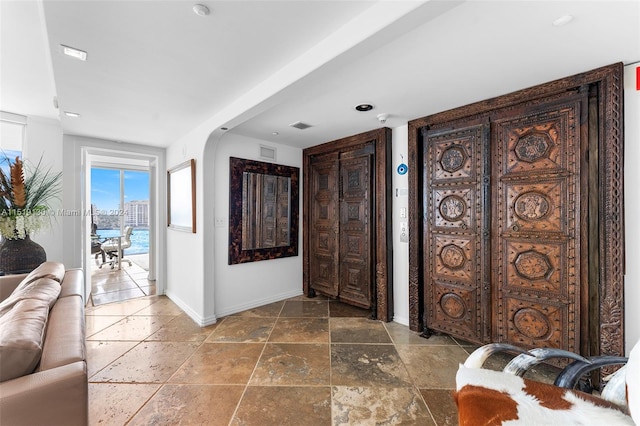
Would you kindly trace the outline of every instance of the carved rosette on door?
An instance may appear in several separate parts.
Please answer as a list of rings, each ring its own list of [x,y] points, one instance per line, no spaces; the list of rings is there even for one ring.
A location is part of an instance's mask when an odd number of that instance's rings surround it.
[[[424,197],[427,201],[424,227],[425,329],[445,332],[478,343],[504,341],[527,347],[556,347],[578,352],[581,331],[576,325],[581,309],[580,235],[579,222],[586,215],[580,204],[580,113],[586,102],[586,95],[570,93],[556,97],[536,106],[506,109],[483,119],[478,117],[474,123],[450,123],[440,129],[423,128],[425,170]]]

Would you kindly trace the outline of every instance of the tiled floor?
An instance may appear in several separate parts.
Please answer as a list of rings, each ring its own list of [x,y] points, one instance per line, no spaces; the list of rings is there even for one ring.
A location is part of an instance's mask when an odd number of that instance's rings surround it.
[[[449,337],[435,336],[425,340],[402,325],[369,320],[366,312],[337,302],[300,297],[276,303],[220,319],[217,324],[201,329],[165,296],[150,296],[123,302],[87,308],[86,318],[89,382],[90,423],[94,425],[202,424],[211,425],[409,425],[457,425],[456,409],[451,396],[457,367],[473,348],[459,344]]]
[[[107,303],[117,302],[139,297],[152,295],[156,295],[156,289],[155,282],[147,279],[149,272],[139,265],[148,264],[148,254],[142,255],[125,256],[133,261],[131,265],[123,261],[120,269],[116,267],[112,269],[109,265],[105,265],[99,268],[100,258],[91,262],[92,266],[92,294],[91,301],[94,306],[101,305]]]

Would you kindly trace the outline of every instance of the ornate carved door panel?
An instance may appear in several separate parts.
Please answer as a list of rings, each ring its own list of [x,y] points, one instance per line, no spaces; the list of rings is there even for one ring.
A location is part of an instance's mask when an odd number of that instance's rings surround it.
[[[338,281],[338,266],[339,228],[338,206],[339,168],[338,154],[334,153],[317,157],[312,160],[310,168],[311,198],[310,216],[313,227],[313,232],[309,233],[310,257],[310,264],[309,279],[311,288],[336,298],[339,292]]]
[[[362,157],[340,160],[340,245],[339,249],[340,261],[340,275],[339,280],[340,290],[340,299],[354,305],[366,308],[371,308],[373,283],[371,240],[372,232],[370,215],[372,210],[371,179],[371,153]]]
[[[486,121],[491,123],[491,147],[489,153],[491,196],[485,200],[491,213],[489,265],[491,298],[482,308],[491,313],[491,334],[524,346],[543,346],[540,342],[567,347],[585,356],[602,355],[624,356],[624,190],[623,64],[617,63],[414,120],[409,122],[409,320],[411,330],[426,331],[444,311],[431,313],[437,306],[430,289],[432,281],[445,279],[431,276],[436,264],[426,260],[436,248],[425,235],[429,228],[428,218],[435,210],[429,203],[431,167],[426,163],[428,138],[478,125]],[[446,326],[472,335],[478,329],[467,312],[460,320],[454,318],[465,300],[460,293],[448,292],[455,295],[442,299],[450,314]],[[459,282],[446,277],[449,286],[477,292],[478,271],[473,271],[472,279]],[[468,300],[482,300],[475,292]],[[477,343],[484,343],[476,332]],[[589,97],[586,105],[582,93]]]
[[[495,204],[494,225],[496,238],[494,250],[495,264],[493,280],[496,296],[493,300],[494,317],[496,321],[495,340],[514,343],[526,347],[553,347],[580,353],[580,312],[588,306],[581,307],[581,294],[586,291],[587,278],[582,274],[581,259],[581,223],[586,223],[586,206],[581,201],[586,199],[587,187],[581,187],[581,159],[586,149],[586,118],[587,94],[567,95],[546,105],[529,107],[519,114],[509,111],[499,114],[492,122],[492,145],[495,149]]]
[[[502,341],[529,347],[556,347],[578,352],[580,342],[581,287],[587,283],[581,272],[581,243],[580,222],[586,220],[586,207],[582,203],[580,157],[587,144],[581,146],[581,134],[587,135],[586,121],[581,115],[587,104],[587,95],[569,93],[532,104],[501,110],[487,117],[443,125],[443,129],[423,129],[426,210],[423,247],[429,251],[424,264],[426,321],[427,327],[479,343]]]
[[[372,317],[384,321],[393,320],[392,260],[393,256],[392,247],[391,205],[392,199],[391,174],[391,129],[380,128],[308,148],[304,150],[303,270],[303,292],[311,297],[318,293],[358,306],[371,309]]]
[[[487,236],[489,213],[485,212],[488,177],[484,154],[488,148],[488,127],[484,124],[451,130],[425,131],[424,167],[426,184],[424,198],[427,202],[424,241],[425,252],[423,268],[426,272],[425,295],[428,306],[428,324],[430,328],[463,337],[471,341],[485,342],[489,335],[490,318],[483,307],[488,305],[489,293],[487,275],[490,268],[486,256],[490,248]]]
[[[313,184],[311,216],[313,221],[310,238],[313,248],[310,281],[311,288],[321,293],[367,309],[372,306],[373,278],[372,265],[371,238],[372,232],[370,215],[372,210],[371,179],[371,159],[373,155],[372,146],[349,152],[335,153],[311,158],[311,179]]]

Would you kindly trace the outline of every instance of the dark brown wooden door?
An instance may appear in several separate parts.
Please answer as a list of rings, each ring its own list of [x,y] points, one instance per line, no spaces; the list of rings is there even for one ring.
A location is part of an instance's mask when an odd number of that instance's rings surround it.
[[[425,288],[427,323],[430,329],[441,331],[476,342],[486,342],[490,332],[490,310],[487,310],[490,294],[487,275],[490,270],[487,257],[491,246],[488,238],[488,200],[486,195],[488,176],[485,153],[488,148],[488,127],[481,123],[473,126],[430,132],[426,133],[425,154],[425,191],[424,198],[427,202],[424,239],[423,245],[426,251],[424,268],[428,282]]]
[[[315,157],[311,164],[310,174],[311,188],[311,210],[309,215],[311,219],[311,230],[309,234],[310,256],[310,284],[311,288],[332,297],[337,297],[339,292],[338,272],[339,236],[339,222],[338,209],[339,195],[338,191],[339,183],[339,168],[338,153]]]
[[[335,153],[314,157],[311,163],[312,200],[310,216],[312,221],[310,231],[310,244],[312,252],[310,258],[310,287],[318,292],[364,308],[370,308],[372,304],[373,275],[372,268],[372,202],[372,151],[367,149],[350,152]]]
[[[587,229],[580,223],[586,223],[586,198],[580,195],[588,189],[581,185],[581,160],[583,151],[581,132],[586,132],[585,120],[587,95],[570,94],[546,104],[525,108],[518,115],[508,111],[500,114],[492,121],[492,135],[495,151],[495,190],[493,194],[495,202],[494,224],[495,236],[494,252],[495,271],[493,277],[496,295],[493,301],[496,339],[528,347],[538,346],[560,348],[580,353],[580,322],[582,293],[587,294],[580,261],[582,240],[581,229]]]
[[[371,184],[371,158],[368,154],[361,157],[340,160],[340,235],[339,258],[340,267],[339,286],[339,298],[351,304],[367,308],[371,306],[372,296],[371,239],[372,233],[370,216],[372,199],[370,194]]]
[[[579,352],[581,329],[576,325],[587,302],[581,299],[586,281],[581,265],[583,237],[579,223],[586,221],[586,186],[582,185],[581,157],[586,147],[586,95],[570,93],[544,101],[496,112],[479,123],[477,119],[438,130],[425,130],[424,171],[426,209],[423,246],[429,252],[425,259],[425,303],[427,327],[479,343],[501,341],[528,347],[554,347]]]

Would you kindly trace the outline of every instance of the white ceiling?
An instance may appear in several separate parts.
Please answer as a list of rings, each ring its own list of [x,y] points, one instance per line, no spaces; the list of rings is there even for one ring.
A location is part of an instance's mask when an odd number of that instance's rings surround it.
[[[199,17],[191,9],[195,1],[54,1],[0,1],[0,111],[60,119],[65,133],[166,147],[203,123],[213,130],[228,126],[230,132],[302,148],[382,126],[375,117],[381,113],[391,114],[385,125],[396,127],[412,119],[617,62],[632,63],[640,60],[640,1],[354,1],[348,0],[290,1],[198,1],[212,9],[208,17]],[[60,43],[88,51],[88,59],[85,63],[60,54]],[[575,17],[568,25],[556,27],[551,22],[566,13]],[[366,101],[376,106],[367,113],[356,112],[352,107]],[[299,120],[313,126],[302,131],[287,126]],[[74,119],[60,114],[63,110],[82,114]],[[60,111],[52,106],[57,95]]]

